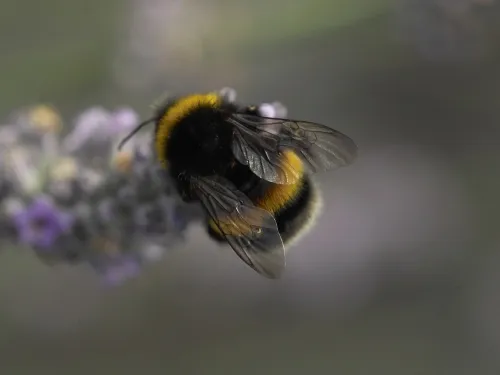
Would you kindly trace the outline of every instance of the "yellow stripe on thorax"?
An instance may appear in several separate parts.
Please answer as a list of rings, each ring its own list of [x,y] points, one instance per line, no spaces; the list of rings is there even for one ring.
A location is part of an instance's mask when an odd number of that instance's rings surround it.
[[[264,194],[256,203],[257,206],[274,214],[289,204],[297,195],[301,190],[303,182],[302,178],[293,184],[271,184]],[[291,150],[283,151],[283,158],[288,164],[292,168],[301,175],[305,173],[303,161]]]
[[[262,197],[254,203],[256,206],[265,210],[273,214],[277,213],[281,209],[287,206],[297,195],[301,190],[303,182],[301,178],[297,183],[284,185],[285,184],[271,184]],[[226,234],[231,235],[238,235],[243,233],[247,234],[253,229],[246,223],[242,220],[235,220],[235,222],[225,222],[221,220],[219,223],[220,228],[215,224],[213,220],[209,220],[209,224],[216,234],[221,235],[221,229]],[[283,151],[283,157],[290,167],[300,174],[305,173],[303,161],[291,150]]]
[[[192,111],[202,106],[206,106],[215,107],[219,105],[221,101],[220,96],[216,93],[210,93],[206,94],[194,94],[183,97],[179,99],[167,109],[163,116],[159,119],[156,133],[155,144],[155,149],[157,156],[159,162],[165,167],[167,166],[166,151],[167,141],[171,131],[178,123],[182,119],[188,115]]]

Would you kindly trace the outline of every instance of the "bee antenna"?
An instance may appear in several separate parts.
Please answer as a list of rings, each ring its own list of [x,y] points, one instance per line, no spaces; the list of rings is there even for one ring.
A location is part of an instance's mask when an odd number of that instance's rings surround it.
[[[118,146],[118,150],[121,150],[124,145],[139,131],[145,126],[156,119],[157,118],[153,117],[151,118],[146,120],[138,125],[121,141]]]

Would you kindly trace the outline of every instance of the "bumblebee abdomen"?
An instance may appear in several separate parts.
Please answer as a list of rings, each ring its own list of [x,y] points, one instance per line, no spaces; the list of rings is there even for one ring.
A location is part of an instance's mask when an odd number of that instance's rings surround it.
[[[290,245],[308,231],[319,213],[321,206],[321,198],[320,193],[313,179],[306,175],[303,180],[300,188],[294,198],[290,200],[288,204],[274,214],[280,234],[285,245]]]
[[[309,174],[308,174],[302,161],[292,150],[283,152],[283,157],[288,164],[292,166],[297,171],[301,173],[300,178],[295,184],[280,184],[266,183],[261,190],[260,196],[254,199],[257,206],[271,212],[274,216],[281,236],[284,243],[288,244],[297,238],[307,230],[310,226],[320,208],[319,192]]]
[[[313,180],[307,172],[300,158],[293,151],[284,151],[283,157],[288,164],[293,166],[295,170],[301,172],[300,178],[295,184],[275,184],[261,179],[251,172],[248,166],[238,164],[231,169],[230,173],[225,175],[237,188],[247,195],[256,206],[270,212],[275,218],[279,232],[285,245],[291,244],[309,229],[317,215],[321,206],[320,194]],[[210,237],[217,242],[226,242],[218,229],[213,227],[213,223],[207,220],[207,230]]]
[[[291,205],[301,194],[305,180],[306,174],[305,166],[300,158],[291,150],[288,150],[283,152],[282,156],[283,162],[292,167],[299,175],[298,180],[292,184],[277,184],[263,181],[259,194],[259,196],[254,198],[256,205],[274,214],[276,214]]]

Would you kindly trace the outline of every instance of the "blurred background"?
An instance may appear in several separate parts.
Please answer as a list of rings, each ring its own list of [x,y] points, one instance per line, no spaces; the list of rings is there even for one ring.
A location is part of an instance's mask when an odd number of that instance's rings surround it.
[[[0,109],[4,119],[18,107],[48,101],[70,118],[86,107],[130,105],[147,117],[150,104],[165,91],[176,93],[234,87],[243,102],[281,101],[288,107],[289,116],[329,124],[352,137],[361,148],[357,162],[348,168],[317,177],[324,192],[324,213],[308,236],[288,252],[287,270],[282,281],[274,282],[258,277],[229,250],[220,249],[208,240],[201,227],[191,227],[188,242],[143,273],[140,278],[117,288],[104,288],[91,271],[83,268],[47,267],[30,254],[7,249],[0,254],[0,364],[1,374],[295,374],[314,373],[365,374],[498,374],[500,369],[500,272],[499,197],[500,137],[500,3],[495,0],[269,0],[265,1],[185,0],[109,0],[63,1],[3,0],[0,5],[1,74]]]

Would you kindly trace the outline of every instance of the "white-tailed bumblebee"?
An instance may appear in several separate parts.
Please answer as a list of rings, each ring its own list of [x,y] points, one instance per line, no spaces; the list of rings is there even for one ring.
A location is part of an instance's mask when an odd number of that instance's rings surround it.
[[[153,117],[138,125],[136,129],[122,141],[121,146],[142,127],[151,122],[155,122],[154,148],[158,161],[168,170],[182,198],[187,202],[197,201],[202,205],[207,215],[207,231],[214,240],[228,243],[242,260],[259,273],[269,278],[279,278],[285,266],[285,246],[295,239],[309,227],[319,208],[319,193],[311,177],[311,173],[348,165],[353,161],[357,153],[357,145],[347,136],[326,126],[311,122],[277,118],[262,117],[257,106],[240,106],[216,92],[177,97],[160,106]]]

